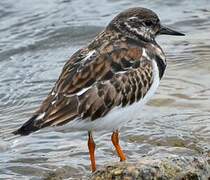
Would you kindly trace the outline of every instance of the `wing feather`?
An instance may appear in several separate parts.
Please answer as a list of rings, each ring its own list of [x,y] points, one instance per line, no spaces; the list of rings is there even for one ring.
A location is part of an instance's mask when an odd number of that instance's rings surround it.
[[[120,42],[120,44],[114,45],[111,43],[99,49],[84,48],[76,52],[65,65],[59,78],[52,90],[33,117],[33,123],[28,123],[31,127],[32,131],[48,126],[53,126],[62,125],[76,118],[83,119],[88,119],[92,121],[107,114],[111,110],[115,107],[119,106],[123,107],[133,103],[143,98],[153,82],[152,70],[152,66],[150,61],[142,57],[142,49],[137,46],[129,46],[124,42]],[[27,129],[27,133],[30,133],[29,127],[25,128],[24,125],[19,129],[18,133],[21,133],[21,130]],[[39,114],[44,114],[42,118],[38,119]]]

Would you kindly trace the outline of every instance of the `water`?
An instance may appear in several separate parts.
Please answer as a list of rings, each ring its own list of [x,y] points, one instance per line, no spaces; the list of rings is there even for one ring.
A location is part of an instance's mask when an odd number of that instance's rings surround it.
[[[129,7],[142,6],[156,10],[163,22],[188,35],[184,37],[158,37],[158,41],[166,53],[168,61],[167,71],[156,94],[151,102],[146,105],[139,118],[131,122],[121,130],[121,144],[130,162],[145,154],[149,153],[155,149],[167,147],[184,147],[202,153],[210,150],[210,83],[209,79],[210,73],[210,4],[209,0],[193,1],[169,1],[109,0],[35,0],[31,1],[23,0],[1,0],[0,5],[0,134],[0,179],[41,179],[61,176],[65,178],[70,177],[78,179],[84,179],[90,174],[88,152],[86,143],[87,137],[87,132],[72,132],[68,129],[46,129],[25,137],[14,137],[11,133],[31,116],[52,87],[58,76],[65,62],[75,50],[82,47],[107,25],[114,15]],[[110,134],[95,133],[95,140],[97,147],[96,153],[98,166],[118,160],[110,140]]]

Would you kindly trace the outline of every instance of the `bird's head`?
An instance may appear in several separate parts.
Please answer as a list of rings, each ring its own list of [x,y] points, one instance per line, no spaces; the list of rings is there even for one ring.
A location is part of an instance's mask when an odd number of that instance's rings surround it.
[[[156,36],[161,34],[172,35],[182,36],[185,35],[181,33],[165,27],[161,25],[160,21],[157,15],[152,11],[148,9],[139,7],[137,8],[131,8],[127,10],[126,10],[119,14],[112,20],[108,26],[108,28],[113,28],[122,33],[126,36],[130,38],[137,39],[139,39],[147,41],[154,41]]]

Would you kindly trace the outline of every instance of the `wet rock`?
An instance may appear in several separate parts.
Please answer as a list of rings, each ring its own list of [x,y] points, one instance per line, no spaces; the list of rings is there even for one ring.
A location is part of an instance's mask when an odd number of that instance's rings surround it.
[[[43,180],[72,180],[83,179],[82,176],[83,176],[82,171],[81,173],[79,169],[78,169],[67,166],[64,166],[59,168],[52,170],[54,171],[48,172],[46,173],[42,179]]]
[[[210,167],[207,160],[206,156],[195,155],[191,152],[187,154],[185,149],[184,153],[179,150],[182,148],[178,148],[179,153],[177,153],[177,150],[173,151],[158,151],[146,156],[140,158],[137,162],[133,163],[125,162],[113,163],[112,165],[108,165],[101,169],[100,169],[93,174],[90,179],[93,180],[99,180],[103,179],[108,180],[163,180],[204,180],[210,180]],[[176,153],[171,153],[175,151]]]

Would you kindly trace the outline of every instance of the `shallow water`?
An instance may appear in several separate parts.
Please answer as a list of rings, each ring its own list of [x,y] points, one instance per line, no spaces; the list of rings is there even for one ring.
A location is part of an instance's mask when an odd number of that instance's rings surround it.
[[[83,179],[90,174],[88,152],[86,144],[87,132],[71,132],[68,128],[58,129],[45,129],[25,137],[15,137],[10,133],[27,120],[51,89],[59,74],[65,62],[73,52],[87,43],[120,11],[129,7],[142,6],[152,9],[158,13],[163,23],[173,27],[186,33],[186,37],[157,37],[167,56],[168,64],[166,73],[156,94],[151,102],[146,105],[140,117],[121,129],[121,144],[130,161],[133,161],[139,157],[161,147],[185,147],[200,152],[210,151],[210,30],[210,4],[209,0],[193,1],[166,1],[112,0],[35,0],[31,1],[23,0],[0,0],[0,6],[0,138],[0,179],[41,179],[59,174],[78,179]],[[110,140],[110,134],[95,133],[95,140],[97,147],[96,153],[98,167],[106,163],[118,160]]]

